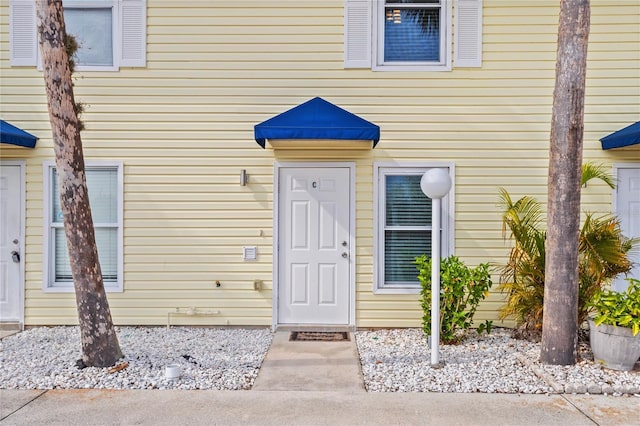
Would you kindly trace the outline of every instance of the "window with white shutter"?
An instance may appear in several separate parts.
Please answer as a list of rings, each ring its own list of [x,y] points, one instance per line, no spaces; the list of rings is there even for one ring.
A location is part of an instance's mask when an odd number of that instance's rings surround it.
[[[86,168],[86,178],[99,258],[105,289],[109,291],[122,291],[122,258],[122,211],[122,163],[87,163]],[[44,166],[45,186],[45,217],[44,290],[51,292],[73,292],[73,281],[60,201],[56,170],[54,162],[46,162]]]
[[[463,67],[480,67],[482,56],[482,0],[345,0],[344,20],[345,44],[344,42],[345,68],[369,68],[380,71],[448,71],[454,66]]]
[[[64,0],[63,5],[67,32],[76,38],[79,48],[75,55],[76,69],[80,71],[114,71],[122,67],[146,67],[146,0]],[[38,66],[39,54],[37,44],[35,0],[10,0],[10,46],[12,66]]]
[[[421,191],[420,182],[423,174],[432,167],[415,164],[403,166],[378,163],[374,165],[375,193],[375,224],[376,230],[374,243],[375,247],[375,266],[374,291],[382,293],[416,293],[420,289],[415,262],[415,258],[424,254],[431,256],[432,211],[431,200]],[[453,215],[448,195],[442,202],[441,254],[447,257],[452,239],[450,219]]]

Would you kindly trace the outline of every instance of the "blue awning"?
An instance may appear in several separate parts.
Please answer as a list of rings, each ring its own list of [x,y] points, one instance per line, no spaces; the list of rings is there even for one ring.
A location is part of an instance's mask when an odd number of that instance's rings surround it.
[[[316,97],[308,101],[284,112],[255,126],[255,141],[264,148],[266,140],[300,140],[307,139],[372,141],[374,148],[380,138],[380,127],[319,97]]]
[[[34,148],[36,144],[37,137],[23,130],[18,128],[3,120],[0,120],[0,142],[30,148]]]
[[[600,139],[603,150],[628,146],[638,144],[640,144],[640,121],[639,121]]]

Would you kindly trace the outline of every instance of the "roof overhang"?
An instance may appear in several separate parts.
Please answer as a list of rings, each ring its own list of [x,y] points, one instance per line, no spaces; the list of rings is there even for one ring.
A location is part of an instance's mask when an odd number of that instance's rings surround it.
[[[640,144],[640,120],[626,127],[608,135],[600,139],[603,150],[626,147],[628,146]]]
[[[23,147],[34,148],[36,144],[37,137],[7,122],[3,120],[0,120],[0,143],[10,144]]]
[[[264,148],[267,141],[273,148],[292,148],[315,149],[319,148],[368,149],[375,147],[380,138],[380,127],[321,98],[316,97],[254,126],[254,134],[256,142]]]

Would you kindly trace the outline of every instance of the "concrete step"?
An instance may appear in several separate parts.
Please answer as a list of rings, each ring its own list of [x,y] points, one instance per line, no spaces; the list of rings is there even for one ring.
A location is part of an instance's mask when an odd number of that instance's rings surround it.
[[[21,324],[20,322],[14,321],[0,321],[0,331],[19,331],[22,329]]]

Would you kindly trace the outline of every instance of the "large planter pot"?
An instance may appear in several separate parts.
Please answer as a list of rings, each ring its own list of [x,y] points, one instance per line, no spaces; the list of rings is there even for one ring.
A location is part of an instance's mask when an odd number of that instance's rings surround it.
[[[615,326],[604,324],[596,326],[592,319],[589,319],[590,335],[590,342],[595,362],[603,364],[606,368],[625,371],[632,370],[637,360],[640,359],[640,333],[633,337],[631,328]]]

